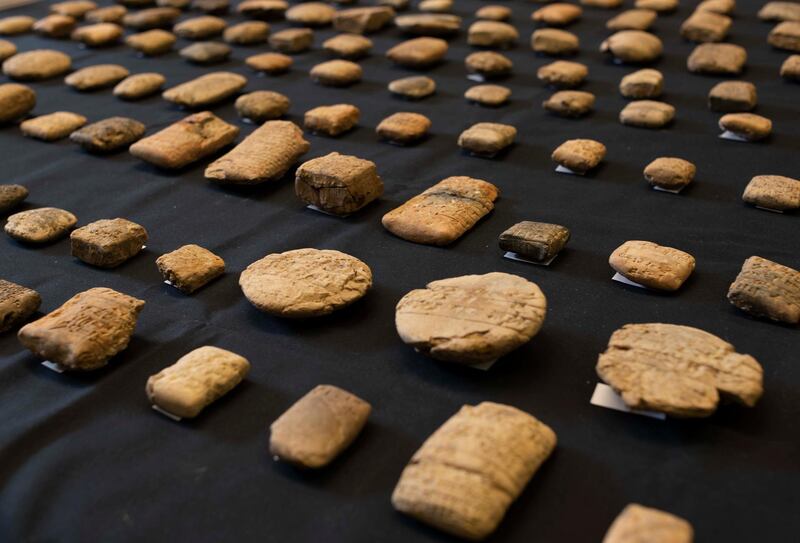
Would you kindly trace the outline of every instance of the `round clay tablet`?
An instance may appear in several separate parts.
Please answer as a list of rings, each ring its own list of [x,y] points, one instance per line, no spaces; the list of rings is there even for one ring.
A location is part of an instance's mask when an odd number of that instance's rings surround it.
[[[372,285],[372,274],[370,268],[359,259],[338,251],[306,248],[271,254],[249,265],[240,277],[239,283],[247,299],[257,308],[273,315],[289,318],[300,318],[327,315],[362,298]]]
[[[471,365],[493,361],[526,343],[538,332],[544,321],[547,305],[545,296],[537,285],[519,276],[497,272],[482,275],[468,275],[430,282],[425,289],[412,290],[400,300],[396,308],[396,327],[401,340],[435,359]]]

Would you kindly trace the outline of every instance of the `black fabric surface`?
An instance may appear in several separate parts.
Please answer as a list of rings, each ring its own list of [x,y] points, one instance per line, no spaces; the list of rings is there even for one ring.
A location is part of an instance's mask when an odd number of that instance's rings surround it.
[[[124,45],[96,51],[32,35],[10,38],[22,51],[49,46],[71,54],[76,68],[98,63],[121,63],[134,72],[161,71],[170,86],[219,68],[247,75],[247,90],[270,89],[287,94],[293,102],[288,118],[301,124],[303,112],[317,105],[350,102],[362,109],[360,127],[336,139],[307,135],[312,145],[304,160],[336,151],[374,160],[386,186],[384,197],[346,220],[306,210],[293,193],[292,171],[281,182],[244,189],[221,188],[203,179],[204,161],[174,175],[154,169],[124,152],[106,157],[89,156],[67,140],[53,144],[26,139],[15,126],[0,129],[1,182],[25,184],[32,192],[23,209],[53,205],[75,212],[81,225],[103,218],[126,217],[148,228],[147,250],[113,271],[96,269],[71,258],[67,239],[36,249],[0,235],[0,276],[40,291],[45,314],[81,290],[104,285],[146,300],[132,343],[103,370],[80,375],[50,372],[9,333],[0,337],[0,541],[446,541],[450,538],[393,511],[389,498],[402,469],[422,441],[462,405],[489,400],[513,405],[538,417],[557,432],[560,445],[508,512],[492,541],[598,542],[624,504],[638,502],[670,511],[693,522],[698,541],[790,541],[800,529],[799,331],[749,317],[730,306],[724,295],[746,257],[756,254],[800,269],[798,216],[768,213],[744,205],[739,196],[753,174],[800,174],[800,86],[781,81],[777,70],[788,54],[770,49],[765,40],[772,25],[756,20],[759,2],[740,0],[729,40],[747,47],[750,58],[743,78],[758,84],[758,112],[774,120],[774,133],[766,143],[744,144],[718,139],[717,115],[706,109],[706,94],[720,78],[691,75],[684,66],[693,45],[680,40],[677,30],[695,3],[686,1],[676,14],[661,16],[652,30],[665,42],[665,57],[654,66],[666,74],[665,100],[677,107],[677,121],[668,129],[651,131],[620,126],[616,116],[626,102],[616,91],[619,79],[634,68],[610,64],[598,50],[606,20],[620,11],[586,9],[582,20],[570,28],[582,39],[579,60],[590,66],[587,90],[597,95],[596,111],[584,120],[566,120],[546,114],[539,104],[551,93],[535,79],[536,68],[548,62],[529,49],[534,3],[509,3],[522,41],[507,54],[514,60],[511,104],[495,110],[469,105],[461,95],[473,83],[465,79],[466,31],[453,40],[445,62],[428,72],[438,83],[438,94],[420,102],[399,101],[385,90],[389,80],[415,73],[391,65],[382,54],[402,38],[395,28],[376,34],[374,54],[362,61],[364,81],[346,90],[312,85],[307,70],[327,58],[320,45],[333,31],[317,31],[314,51],[296,56],[293,71],[282,77],[260,78],[244,65],[244,59],[268,47],[235,47],[232,60],[212,68],[189,65],[175,53],[142,59]],[[614,330],[630,322],[666,322],[696,326],[724,338],[762,362],[766,394],[755,408],[725,407],[709,419],[660,421],[590,406],[597,356]],[[394,327],[394,306],[403,294],[436,279],[491,270],[517,274],[537,283],[548,297],[548,314],[540,335],[486,372],[432,361],[400,342]],[[238,288],[238,274],[265,254],[302,247],[335,248],[364,260],[374,272],[374,287],[363,300],[328,317],[298,322],[269,317],[250,306]],[[333,465],[316,473],[302,473],[272,461],[267,452],[268,425],[296,400],[320,382],[344,387],[370,402],[375,409],[363,434]],[[494,212],[449,248],[421,246],[392,236],[379,224],[382,214],[450,174],[491,180],[502,191]],[[194,420],[176,423],[152,411],[144,393],[146,378],[195,348],[209,343],[247,356],[253,367],[245,382]],[[665,296],[612,282],[607,257],[619,243],[640,238],[686,250],[697,258],[697,270],[681,291]],[[123,114],[146,123],[149,135],[188,114],[158,97],[126,104],[106,90],[80,95],[57,79],[32,85],[39,97],[34,115],[69,109],[95,120]],[[573,231],[567,250],[548,268],[505,260],[496,244],[499,233],[520,219],[556,222]],[[163,283],[153,260],[185,243],[201,244],[226,259],[226,276],[188,297]],[[520,130],[516,145],[494,161],[466,156],[456,145],[457,134],[478,120],[510,123]],[[565,139],[595,137],[609,147],[605,164],[587,178],[556,174],[549,153]],[[680,156],[697,164],[696,182],[679,196],[649,190],[641,174],[645,165],[658,156]],[[420,145],[404,149],[377,141],[373,127],[396,111],[417,111],[432,118],[432,135]],[[243,129],[239,140],[254,128],[239,121],[230,101],[213,111]],[[468,26],[482,1],[457,0],[455,10]],[[45,14],[48,6],[40,4],[3,13]]]

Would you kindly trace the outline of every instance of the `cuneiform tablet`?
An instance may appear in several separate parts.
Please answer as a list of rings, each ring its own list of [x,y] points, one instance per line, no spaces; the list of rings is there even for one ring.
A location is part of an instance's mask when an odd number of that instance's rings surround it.
[[[570,230],[562,225],[530,221],[522,221],[512,226],[499,235],[499,245],[502,250],[513,252],[524,258],[541,263],[549,262],[563,249],[570,238]]]
[[[14,55],[18,52],[17,46],[8,40],[0,39],[0,62],[1,62]]]
[[[282,53],[294,54],[306,51],[311,47],[314,37],[313,31],[309,28],[288,28],[271,35],[268,39],[270,46],[274,49]]]
[[[553,56],[560,56],[576,54],[579,49],[579,38],[574,34],[564,30],[550,28],[536,29],[532,34],[531,39],[531,47],[535,53]]]
[[[763,369],[752,356],[737,353],[732,345],[709,333],[693,327],[659,323],[627,324],[612,334],[605,352],[600,354],[596,368],[599,377],[621,395],[623,401],[630,409],[654,411],[677,417],[702,417],[711,415],[717,408],[721,400],[728,400],[750,407],[754,406],[763,393]]]
[[[280,179],[297,160],[310,149],[310,143],[304,139],[302,130],[293,122],[276,120],[266,122],[254,131],[228,153],[211,163],[205,170],[205,177],[215,182],[229,184],[255,184]]]
[[[675,107],[664,102],[649,100],[638,100],[628,103],[619,114],[619,120],[623,125],[645,128],[661,128],[671,123],[675,116]]]
[[[288,7],[288,3],[283,0],[245,0],[237,6],[237,12],[244,16],[249,18],[263,20],[283,17]]]
[[[309,73],[312,80],[316,83],[327,86],[343,87],[354,84],[361,80],[363,73],[363,69],[358,64],[351,61],[340,59],[335,59],[318,64],[312,67]]]
[[[112,117],[87,125],[71,133],[70,140],[78,144],[87,151],[94,153],[110,153],[125,148],[143,136],[145,131],[145,125],[136,120],[125,117]]]
[[[224,31],[227,25],[226,21],[222,18],[210,15],[204,15],[184,20],[173,26],[173,33],[178,36],[185,39],[200,40],[208,39],[220,35]]]
[[[680,30],[681,36],[688,41],[697,42],[719,42],[724,40],[733,24],[731,18],[725,15],[707,11],[696,11],[682,23]]]
[[[223,259],[203,247],[193,244],[188,244],[168,253],[161,255],[155,262],[164,280],[176,288],[186,293],[192,293],[223,274],[225,270],[225,263]]]
[[[645,178],[651,186],[658,187],[669,191],[679,190],[691,183],[694,178],[696,171],[696,166],[692,163],[684,159],[672,157],[659,157],[647,165],[643,172]]]
[[[154,72],[146,72],[128,76],[114,87],[113,94],[117,97],[124,100],[137,100],[154,94],[160,90],[166,81],[166,79],[162,74]]]
[[[243,380],[250,370],[250,364],[247,359],[233,352],[212,346],[204,346],[187,353],[172,365],[149,377],[146,386],[146,393],[150,402],[164,411],[177,417],[188,418],[196,417],[203,409],[230,391]]]
[[[336,12],[335,8],[326,3],[320,2],[305,2],[291,7],[286,11],[285,16],[286,20],[292,23],[312,27],[320,27],[330,25]]]
[[[293,62],[292,58],[282,53],[270,52],[250,56],[245,59],[247,66],[256,71],[271,75],[278,75],[287,72],[292,66]]]
[[[694,543],[694,532],[690,523],[683,519],[667,512],[633,503],[625,507],[613,522],[606,533],[602,543]]]
[[[659,13],[670,13],[676,10],[679,4],[679,0],[635,0],[634,4],[636,8],[645,9],[650,9]]]
[[[5,332],[15,327],[28,320],[39,307],[41,303],[41,298],[38,292],[34,290],[0,278],[0,333]]]
[[[511,91],[508,87],[492,84],[476,85],[471,87],[465,92],[464,96],[467,101],[489,107],[497,107],[506,103],[511,95]]]
[[[8,123],[16,120],[28,114],[34,107],[36,103],[36,94],[34,90],[25,85],[14,83],[0,84],[0,123]]]
[[[772,121],[765,117],[751,113],[729,113],[720,117],[719,124],[720,128],[748,141],[757,141],[765,139],[771,134],[772,128]]]
[[[278,92],[261,90],[239,96],[235,103],[235,107],[240,117],[251,121],[260,124],[266,121],[278,119],[287,113],[291,104],[290,99],[286,96]]]
[[[71,133],[86,124],[87,120],[84,116],[75,113],[62,111],[52,113],[24,121],[20,126],[22,133],[26,136],[50,142],[62,139],[66,137]]]
[[[140,30],[146,30],[169,27],[180,17],[181,13],[179,9],[172,7],[153,7],[127,13],[122,20],[124,26]]]
[[[542,104],[544,109],[558,116],[574,118],[585,116],[593,110],[595,102],[595,98],[594,94],[584,91],[568,90],[562,90],[554,93],[546,100]]]
[[[75,295],[54,311],[20,329],[18,335],[20,342],[36,355],[70,370],[92,370],[105,366],[111,358],[127,347],[134,331],[139,313],[145,304],[144,301],[108,288],[93,288]]]
[[[582,84],[588,75],[588,68],[583,64],[576,62],[562,60],[558,60],[540,67],[537,71],[537,78],[541,81],[556,88],[575,88]]]
[[[726,81],[717,84],[709,91],[708,100],[708,104],[711,111],[728,113],[731,112],[747,112],[752,110],[756,107],[757,101],[757,93],[755,85],[753,83],[742,81]]]
[[[86,13],[85,20],[92,23],[121,23],[127,11],[127,7],[120,5],[112,5],[95,9],[94,9]]]
[[[349,104],[337,104],[328,106],[319,106],[305,112],[304,117],[304,127],[313,133],[335,137],[353,128],[358,122],[360,115],[360,111],[356,106]]]
[[[753,177],[746,187],[741,199],[750,204],[772,210],[785,211],[800,209],[800,180],[778,175],[759,175]]]
[[[729,301],[739,309],[752,315],[790,324],[800,323],[800,271],[757,256],[752,256],[743,263],[741,270],[735,280],[730,286],[727,296]]]
[[[476,10],[475,15],[477,19],[501,21],[508,20],[511,16],[511,10],[507,6],[495,5],[486,5]]]
[[[373,46],[373,42],[367,37],[355,34],[339,34],[324,41],[322,45],[324,50],[330,54],[337,57],[352,60],[360,58],[367,55]]]
[[[89,47],[102,47],[112,45],[119,41],[124,32],[122,27],[117,24],[108,22],[103,22],[76,28],[71,35],[71,39],[82,43]]]
[[[275,316],[287,318],[306,318],[326,315],[351,304],[362,298],[372,286],[372,272],[364,262],[350,255],[334,250],[321,250],[306,248],[270,254],[248,266],[240,276],[239,283],[246,298],[258,309]]]
[[[205,41],[201,42],[197,42],[183,48],[179,52],[180,56],[190,62],[197,64],[213,64],[222,62],[228,59],[232,52],[232,48],[228,44],[214,41]]]
[[[15,16],[11,16],[0,19],[0,35],[4,35],[9,36],[23,34],[31,31],[36,20],[32,17],[24,15],[17,15]]]
[[[370,404],[349,392],[331,385],[318,385],[295,403],[270,425],[270,453],[278,459],[303,468],[320,468],[326,466],[353,442],[365,425],[371,410]]]
[[[4,61],[2,65],[3,73],[12,79],[29,81],[44,80],[61,75],[71,69],[71,58],[63,52],[49,49],[39,49],[19,53]]]
[[[653,289],[673,291],[681,287],[695,269],[695,258],[690,254],[680,250],[656,244],[652,242],[634,240],[627,241],[613,251],[609,258],[609,264],[617,272],[629,280]]]
[[[208,14],[219,15],[224,15],[230,10],[230,0],[192,0],[190,4],[190,9]],[[176,0],[160,0],[163,2],[172,2]],[[181,3],[185,2],[185,0],[177,0],[177,1]]]
[[[387,88],[394,95],[411,100],[419,100],[428,96],[434,93],[436,89],[436,84],[434,80],[426,76],[410,76],[391,81]]]
[[[379,197],[383,194],[383,183],[377,172],[375,163],[358,157],[333,153],[304,162],[297,170],[295,181],[295,192],[300,200],[334,215],[345,216],[357,211]]]
[[[440,38],[428,37],[420,37],[404,41],[394,46],[386,52],[386,57],[394,63],[407,68],[422,69],[435,65],[443,59],[448,50],[448,45],[446,41]]]
[[[495,21],[479,20],[470,25],[468,32],[468,44],[480,47],[503,48],[509,48],[516,44],[519,38],[519,34],[517,30],[513,25],[503,22]]]
[[[531,15],[532,20],[546,25],[559,27],[566,26],[575,22],[581,17],[583,11],[581,7],[573,4],[557,2],[557,3],[550,4],[536,10]]]
[[[654,10],[637,8],[638,9],[630,9],[622,12],[610,19],[606,23],[606,28],[614,32],[624,30],[638,30],[645,31],[649,29],[657,19],[657,14]]]
[[[492,157],[511,145],[516,137],[517,132],[516,128],[510,125],[498,123],[489,123],[484,122],[474,124],[459,135],[458,142],[459,146],[474,155],[488,157]]]
[[[800,52],[800,21],[784,21],[775,26],[770,32],[768,36],[768,43],[776,48],[796,52]]]
[[[26,199],[29,194],[29,192],[27,188],[21,185],[15,184],[0,184],[0,214],[4,214],[18,206]]]
[[[72,17],[76,19],[80,19],[84,17],[86,13],[98,7],[95,2],[88,0],[70,0],[66,1],[54,3],[50,5],[50,12]]]
[[[83,68],[72,73],[65,78],[65,83],[79,91],[91,91],[114,85],[129,75],[129,71],[125,67],[115,64],[101,64]]]
[[[435,359],[462,364],[471,365],[493,361],[525,344],[538,333],[545,319],[547,304],[545,296],[536,284],[516,275],[494,272],[483,275],[468,275],[429,282],[424,289],[411,290],[396,305],[395,322],[399,336],[407,344]]]
[[[166,169],[179,169],[219,150],[233,142],[239,133],[239,128],[224,121],[208,111],[191,115],[137,142],[130,147],[131,154],[142,160]]]
[[[268,23],[261,21],[246,21],[226,28],[223,33],[223,38],[225,42],[238,45],[254,45],[263,43],[267,41],[270,31],[270,27]]]
[[[45,207],[19,212],[8,217],[4,230],[11,237],[22,242],[36,244],[54,241],[66,235],[77,223],[77,218],[71,213],[62,209],[50,207]]]
[[[650,99],[659,97],[662,94],[664,82],[664,76],[660,71],[648,68],[635,71],[626,75],[621,79],[619,87],[620,92],[624,97],[634,99]]]
[[[656,36],[648,32],[636,30],[624,30],[615,33],[601,43],[600,50],[608,54],[618,61],[632,64],[653,62],[660,57],[663,51],[663,45],[660,39]]]
[[[337,31],[358,34],[365,34],[375,32],[385,26],[394,18],[395,14],[394,10],[390,7],[386,6],[370,6],[364,7],[353,8],[337,11],[332,18],[333,26]]]
[[[140,225],[122,218],[99,220],[77,229],[70,234],[71,248],[71,255],[88,264],[103,268],[112,268],[120,265],[140,252],[143,248],[148,238],[147,231]]]
[[[392,503],[395,509],[443,531],[471,540],[483,540],[496,529],[511,504],[522,492],[535,473],[555,449],[557,438],[552,429],[531,415],[511,406],[490,402],[483,402],[475,406],[465,405],[426,440],[404,469],[392,495]]]
[[[157,56],[169,52],[172,48],[177,39],[175,35],[165,30],[159,29],[153,29],[136,34],[129,35],[125,41],[127,45],[144,55],[151,56]]]
[[[37,33],[43,36],[53,38],[64,38],[68,37],[74,28],[77,22],[73,17],[59,14],[52,14],[39,19],[33,26],[33,30]]]
[[[383,216],[382,223],[385,228],[398,237],[417,243],[442,246],[452,243],[470,229],[494,208],[494,202],[500,193],[497,187],[486,181],[463,176],[455,176],[446,178]]]
[[[558,164],[576,173],[583,174],[594,168],[600,164],[604,158],[606,153],[606,147],[601,143],[597,141],[589,139],[573,139],[565,142],[553,151],[551,158]]]
[[[513,68],[513,62],[506,56],[500,53],[493,51],[481,51],[472,53],[465,58],[465,67],[470,74],[475,74],[483,78],[499,78],[504,77],[510,74]]]
[[[395,17],[394,23],[400,30],[408,34],[428,36],[449,36],[455,34],[460,30],[462,19],[458,16],[450,14],[418,13]]]
[[[743,69],[747,60],[747,53],[745,49],[738,45],[727,43],[703,43],[694,48],[687,60],[687,67],[690,72],[715,75],[738,75]]]
[[[769,1],[764,4],[758,12],[758,16],[761,20],[768,21],[800,21],[800,4],[790,1]]]
[[[165,90],[162,96],[166,100],[188,108],[200,108],[215,104],[233,95],[246,86],[248,80],[239,74],[228,72],[212,72]]]
[[[399,112],[391,115],[382,120],[376,128],[376,132],[379,137],[387,141],[401,145],[407,145],[418,141],[426,136],[431,125],[431,121],[425,116],[418,113],[408,112]]]

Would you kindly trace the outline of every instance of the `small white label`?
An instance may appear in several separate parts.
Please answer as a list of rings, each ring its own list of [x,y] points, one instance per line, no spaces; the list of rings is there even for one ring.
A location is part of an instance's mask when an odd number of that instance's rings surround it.
[[[673,194],[678,194],[682,191],[684,187],[681,187],[677,189],[668,189],[653,185],[655,186],[652,186],[653,190],[670,193]]]
[[[144,245],[141,247],[141,250],[147,249],[145,248],[148,246]]]
[[[154,404],[150,407],[154,410],[171,419],[175,421],[180,421],[183,419],[182,418],[167,411]]]
[[[466,76],[468,80],[479,82],[484,82],[486,81],[486,77],[480,74],[470,74]]]
[[[590,402],[593,405],[624,412],[645,416],[662,420],[666,420],[666,415],[663,413],[651,411],[631,409],[626,405],[621,397],[609,386],[603,383],[597,383],[592,396]]]
[[[471,368],[477,369],[482,371],[486,371],[490,369],[497,361],[499,359],[495,359],[490,361],[477,364],[470,365]]]
[[[164,280],[164,283],[170,286],[173,286],[173,283],[172,282],[168,280]]]
[[[556,173],[561,173],[575,175],[584,175],[583,173],[577,172],[574,171],[562,165],[558,165],[555,169]]]
[[[527,259],[521,256],[517,253],[512,251],[507,251],[502,257],[512,260],[543,266],[549,266],[555,259],[557,255],[555,255],[546,261],[540,262]]]
[[[308,204],[307,208],[312,210],[326,215],[335,217],[340,218],[345,218],[349,216],[349,214],[347,215],[338,215],[324,210],[312,204]]]
[[[779,210],[765,207],[759,206],[754,206],[758,209],[759,209],[775,213],[778,213],[783,214],[784,212],[783,210]]]
[[[746,142],[750,141],[746,138],[727,130],[724,131],[718,136],[723,139],[731,140],[732,141]]]
[[[649,288],[648,287],[632,281],[628,279],[619,273],[614,273],[616,274],[612,276],[612,280],[625,284],[645,289]]]
[[[57,363],[48,360],[42,362],[41,365],[57,373],[64,373],[65,367]]]

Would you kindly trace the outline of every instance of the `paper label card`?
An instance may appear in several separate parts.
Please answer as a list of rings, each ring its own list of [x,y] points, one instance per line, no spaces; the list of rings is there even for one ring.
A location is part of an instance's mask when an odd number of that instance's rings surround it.
[[[497,359],[486,362],[477,364],[470,365],[469,367],[483,371],[487,371],[488,370],[496,363],[498,359]]]
[[[561,173],[575,175],[584,175],[583,173],[577,172],[574,171],[562,165],[558,165],[555,169],[556,173]]]
[[[307,208],[320,213],[330,216],[340,218],[345,218],[349,216],[350,215],[337,215],[326,211],[312,204],[310,204],[306,206]]]
[[[649,288],[648,287],[632,281],[628,279],[619,273],[614,273],[616,275],[612,276],[612,280],[625,284],[645,289]]]
[[[749,141],[749,140],[730,131],[726,130],[719,135],[720,138],[729,140],[734,141],[745,142]]]
[[[778,213],[783,214],[784,212],[783,210],[779,210],[765,207],[759,206],[754,206],[758,209],[765,210],[763,211],[768,211],[774,213]]]
[[[590,401],[592,405],[653,418],[665,421],[666,417],[664,413],[642,410],[637,410],[629,408],[618,394],[609,386],[603,383],[597,383]]]
[[[555,259],[558,255],[555,255],[546,261],[540,262],[527,259],[521,256],[517,253],[512,251],[508,251],[502,256],[505,258],[516,261],[523,262],[536,265],[545,266],[549,266]]]
[[[169,412],[162,409],[159,406],[155,405],[151,405],[152,409],[171,419],[175,421],[180,421],[183,419],[182,418]]]
[[[681,187],[677,189],[668,189],[656,186],[652,186],[653,190],[669,193],[674,194],[678,194],[686,187]]]
[[[41,365],[57,373],[64,373],[65,367],[57,363],[47,360],[49,361],[42,361]]]

